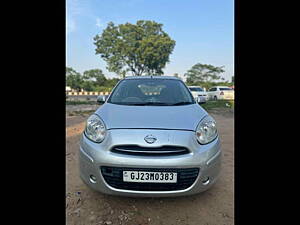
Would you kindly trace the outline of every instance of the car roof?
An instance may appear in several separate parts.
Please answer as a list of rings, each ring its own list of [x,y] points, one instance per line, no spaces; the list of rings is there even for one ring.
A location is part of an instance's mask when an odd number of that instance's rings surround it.
[[[132,79],[171,79],[176,80],[180,80],[182,79],[172,76],[128,76],[124,78],[125,80]]]
[[[212,86],[214,87],[210,87],[213,88],[230,88],[227,86]]]

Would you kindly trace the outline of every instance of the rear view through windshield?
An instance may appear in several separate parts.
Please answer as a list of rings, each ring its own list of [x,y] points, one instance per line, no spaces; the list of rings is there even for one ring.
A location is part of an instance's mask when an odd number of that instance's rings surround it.
[[[180,80],[162,79],[151,79],[146,78],[144,79],[126,79],[120,82],[111,95],[107,102],[109,103],[125,105],[176,105],[195,104],[194,100],[185,85]]]

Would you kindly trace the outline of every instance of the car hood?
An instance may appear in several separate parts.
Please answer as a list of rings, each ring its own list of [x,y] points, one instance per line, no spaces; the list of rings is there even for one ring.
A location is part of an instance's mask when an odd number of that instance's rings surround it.
[[[141,128],[150,129],[170,129],[191,130],[195,130],[199,122],[207,113],[202,107],[197,104],[186,105],[180,106],[133,106],[119,105],[108,103],[104,103],[96,112],[97,116],[98,114],[104,122],[107,129]]]

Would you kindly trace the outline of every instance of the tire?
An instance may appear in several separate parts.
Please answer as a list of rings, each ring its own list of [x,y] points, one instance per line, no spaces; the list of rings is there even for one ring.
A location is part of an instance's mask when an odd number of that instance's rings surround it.
[[[214,96],[213,100],[214,98],[214,101],[217,101],[217,96]]]

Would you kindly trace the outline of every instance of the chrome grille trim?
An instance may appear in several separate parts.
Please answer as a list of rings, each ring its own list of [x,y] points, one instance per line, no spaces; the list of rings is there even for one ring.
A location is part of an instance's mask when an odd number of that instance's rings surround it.
[[[134,145],[126,145],[122,146],[116,146],[111,149],[111,151],[117,153],[121,154],[140,155],[145,155],[150,156],[157,155],[161,156],[162,155],[175,155],[188,154],[189,152],[189,150],[183,147],[176,146],[172,146],[152,147],[142,147]]]

